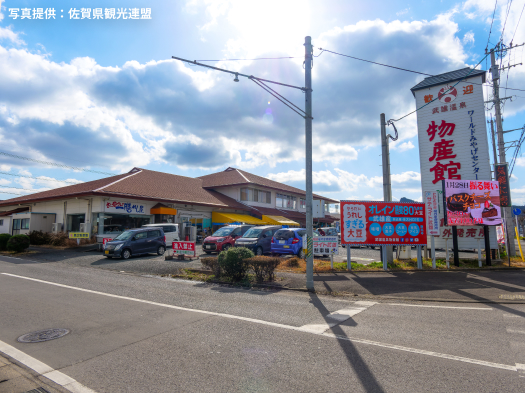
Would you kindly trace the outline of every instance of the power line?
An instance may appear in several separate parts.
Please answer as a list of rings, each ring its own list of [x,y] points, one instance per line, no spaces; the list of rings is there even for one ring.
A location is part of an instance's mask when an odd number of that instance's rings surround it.
[[[300,58],[304,58],[302,57],[293,57],[287,56],[289,57],[273,57],[263,58],[243,59],[227,59],[207,60],[195,60],[193,61],[200,62],[210,62],[229,61],[246,61],[265,60],[274,60],[287,59]]]
[[[434,102],[439,99],[439,94],[437,97],[411,112],[397,119],[392,119],[388,120],[387,124],[389,125],[393,125],[393,123],[399,121],[412,114]],[[474,70],[490,53],[489,51],[478,63],[475,67],[470,70],[468,74],[463,77],[447,90],[444,94],[451,90],[470,75]]]
[[[507,11],[504,24],[500,38],[500,43],[503,39],[504,33],[506,26],[506,22],[507,24],[508,17],[512,3],[513,0],[509,0],[508,3]]]
[[[491,32],[493,24],[495,13],[497,5],[497,0],[496,0],[494,9],[492,18],[491,25],[487,42],[486,49],[487,51],[490,40]]]
[[[76,171],[80,171],[94,173],[114,176],[116,174],[112,173],[99,171],[87,169],[79,167],[75,167],[57,163],[40,160],[30,158],[16,155],[14,154],[0,151],[0,155],[8,156],[9,157],[23,160],[42,164],[46,165],[53,166],[65,169],[71,169]]]
[[[337,52],[321,48],[317,48],[323,51],[327,52],[341,56],[351,58],[357,60],[374,64],[386,67],[400,70],[413,73],[427,76],[440,78],[445,80],[447,78],[437,75],[435,75],[417,71],[403,68],[386,64],[376,62],[369,60],[363,59],[356,57],[339,53]],[[508,90],[525,91],[525,90],[507,87]],[[469,82],[467,83],[483,86],[483,83]],[[480,62],[474,67],[474,69],[482,63]],[[482,59],[484,59],[488,56],[486,56]]]
[[[521,20],[522,14],[523,16],[523,12],[525,9],[525,3],[522,9],[521,13],[516,26],[515,31],[511,40],[511,45],[512,43],[512,42],[514,38],[516,33]]]
[[[27,175],[14,174],[6,172],[0,172],[1,175],[6,175],[10,176],[28,178],[36,180],[45,181],[52,181],[56,182],[72,184],[72,185],[79,184],[84,183],[82,182],[75,182],[64,180],[51,179],[47,179],[40,177],[29,176]]]

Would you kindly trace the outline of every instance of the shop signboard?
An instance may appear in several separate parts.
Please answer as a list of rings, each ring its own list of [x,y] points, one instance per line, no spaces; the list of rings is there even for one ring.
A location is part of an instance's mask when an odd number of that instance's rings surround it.
[[[107,242],[108,242],[114,239],[110,238],[103,238],[102,241],[103,247],[102,247],[104,251]]]
[[[427,233],[432,236],[439,236],[439,222],[438,201],[438,197],[437,192],[433,191],[425,191],[425,210],[427,226]]]
[[[496,179],[500,185],[500,198],[501,202],[500,207],[511,207],[512,205],[511,201],[508,174],[508,169],[506,164],[500,164],[495,166],[496,175]]]
[[[425,245],[427,241],[426,234],[425,203],[417,203],[381,202],[359,201],[341,201],[341,221],[342,229],[341,244],[358,245],[391,245],[395,244],[406,245]]]
[[[457,180],[443,180],[444,207],[446,225],[450,226],[501,225],[500,190],[499,183],[495,181]]]
[[[323,255],[328,255],[332,254],[334,255],[338,255],[338,236],[322,236],[320,237],[314,237],[313,242],[314,254]]]
[[[105,212],[109,212],[125,214],[148,214],[145,205],[140,203],[119,201],[106,201],[104,206]]]
[[[195,242],[181,241],[173,241],[172,247],[173,249],[173,254],[176,255],[186,255],[195,257],[196,253]]]
[[[89,233],[79,232],[69,232],[69,238],[72,239],[88,239],[90,238],[90,234]]]
[[[467,179],[486,181],[492,180],[487,133],[486,128],[485,108],[482,83],[485,76],[477,70],[463,80],[447,80],[453,73],[443,75],[444,83],[417,88],[413,92],[416,100],[419,151],[421,182],[424,202],[426,191],[437,191],[441,200],[442,179],[459,180]],[[472,227],[458,232],[459,248],[478,248],[478,238],[483,238],[483,231]],[[441,233],[435,237],[435,248],[445,248],[452,237],[452,228],[445,226],[443,212],[441,208],[438,212]],[[490,229],[492,246],[496,247],[496,235],[494,229]]]

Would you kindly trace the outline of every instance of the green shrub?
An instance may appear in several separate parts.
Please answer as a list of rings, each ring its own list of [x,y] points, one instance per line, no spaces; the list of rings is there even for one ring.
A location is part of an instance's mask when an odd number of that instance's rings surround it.
[[[218,277],[220,276],[220,269],[218,259],[217,257],[204,257],[206,258],[201,258],[201,262],[204,267],[212,271],[215,276]]]
[[[37,231],[33,231],[29,233],[29,237],[31,245],[40,245],[49,244],[51,239],[50,234],[41,230]]]
[[[234,248],[229,248],[228,250],[220,252],[218,259],[218,263],[220,268],[220,272],[234,281],[240,281],[244,279],[248,270],[248,266],[245,261],[246,259],[254,257],[253,251],[243,247],[236,247]]]
[[[10,251],[18,252],[22,252],[30,246],[30,241],[29,236],[21,234],[17,235],[15,235],[10,238],[7,243],[7,249]]]
[[[256,256],[245,260],[246,264],[255,272],[257,282],[270,281],[274,281],[274,272],[277,267],[282,261],[279,257],[272,257]]]
[[[7,243],[11,236],[10,234],[0,234],[0,250],[3,251],[7,250]]]

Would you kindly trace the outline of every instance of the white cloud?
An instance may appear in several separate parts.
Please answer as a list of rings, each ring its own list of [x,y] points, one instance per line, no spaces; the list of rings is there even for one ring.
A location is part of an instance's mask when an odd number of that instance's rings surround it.
[[[525,157],[518,157],[516,160],[516,164],[514,164],[521,167],[525,167]]]
[[[473,31],[470,31],[466,33],[465,34],[462,41],[464,45],[466,45],[470,43],[474,44],[475,40]]]
[[[407,8],[398,12],[396,12],[396,15],[399,16],[406,14],[410,11],[410,7]]]
[[[399,144],[397,143],[392,143],[392,145],[390,145],[392,150],[395,150],[399,152],[403,152],[414,148],[415,147],[411,140],[407,142],[404,142]]]

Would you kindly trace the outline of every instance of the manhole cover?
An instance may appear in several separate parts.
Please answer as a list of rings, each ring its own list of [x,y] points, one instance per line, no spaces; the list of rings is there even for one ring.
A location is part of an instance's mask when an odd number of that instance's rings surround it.
[[[64,336],[70,332],[68,329],[56,328],[48,329],[34,332],[30,333],[20,336],[17,340],[18,342],[27,343],[31,343],[42,342],[51,340],[59,338]]]

